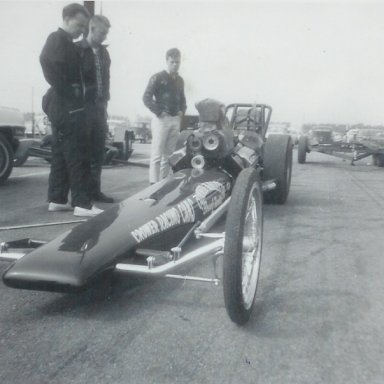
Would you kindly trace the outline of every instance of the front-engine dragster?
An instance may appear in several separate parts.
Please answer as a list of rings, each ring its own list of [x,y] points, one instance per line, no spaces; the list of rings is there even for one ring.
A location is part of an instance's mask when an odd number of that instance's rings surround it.
[[[61,292],[76,292],[86,289],[112,272],[130,275],[163,276],[170,278],[223,284],[225,305],[230,318],[239,325],[248,321],[253,307],[259,278],[263,233],[263,201],[280,204],[286,201],[290,189],[292,161],[292,142],[289,135],[272,135],[265,139],[272,108],[263,104],[231,104],[226,108],[219,102],[207,99],[196,105],[200,118],[198,129],[181,132],[177,149],[170,160],[174,173],[165,179],[114,206],[101,214],[79,225],[46,243],[28,239],[16,242],[3,243],[1,247],[0,260],[13,262],[3,275],[3,281],[9,287]],[[185,276],[183,272],[188,265],[202,258],[212,258],[215,267],[213,277]],[[218,230],[218,221],[226,215],[225,232]],[[223,273],[217,270],[217,258],[223,256]]]

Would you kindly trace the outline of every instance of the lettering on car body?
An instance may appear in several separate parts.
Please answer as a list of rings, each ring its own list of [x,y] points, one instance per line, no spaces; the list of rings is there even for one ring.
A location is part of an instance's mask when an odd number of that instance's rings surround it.
[[[217,181],[209,181],[196,185],[195,192],[191,197],[184,200],[173,207],[160,214],[156,217],[131,232],[131,234],[138,243],[143,241],[152,236],[169,229],[183,224],[194,223],[196,219],[196,209],[200,210],[204,216],[211,212],[219,206],[220,206],[225,199],[226,193],[230,188],[230,183],[228,182],[224,184]]]

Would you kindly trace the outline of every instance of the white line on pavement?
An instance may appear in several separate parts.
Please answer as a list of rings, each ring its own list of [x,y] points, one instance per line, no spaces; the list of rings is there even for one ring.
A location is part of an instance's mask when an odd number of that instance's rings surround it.
[[[148,158],[144,159],[132,159],[131,163],[132,161],[132,163],[137,162],[148,162],[151,160]]]
[[[15,178],[21,178],[35,176],[44,175],[49,174],[49,171],[46,171],[42,172],[38,172],[26,174],[23,175],[11,176],[10,179]]]

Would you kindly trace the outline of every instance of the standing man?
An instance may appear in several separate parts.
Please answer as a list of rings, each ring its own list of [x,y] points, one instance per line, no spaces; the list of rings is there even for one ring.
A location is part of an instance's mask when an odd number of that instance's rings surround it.
[[[83,83],[80,65],[80,49],[72,42],[83,33],[88,23],[89,13],[82,5],[74,3],[64,7],[62,13],[63,23],[61,28],[49,35],[40,56],[40,61],[45,79],[51,86],[43,99],[43,109],[47,114],[52,124],[52,157],[48,191],[49,211],[61,211],[73,209],[67,204],[69,188],[71,190],[72,204],[75,216],[95,216],[103,211],[92,205],[89,191],[90,175],[89,157],[87,153],[89,146],[86,133],[84,116]]]
[[[146,89],[143,98],[144,103],[155,115],[152,121],[151,127],[152,131],[152,142],[149,175],[150,185],[168,176],[170,168],[168,163],[168,159],[175,149],[179,134],[181,121],[186,109],[186,100],[184,90],[184,82],[182,78],[178,73],[181,55],[177,48],[172,48],[166,52],[166,59],[167,69],[152,76]]]
[[[82,59],[82,70],[85,87],[85,99],[86,121],[87,129],[90,140],[90,155],[92,179],[90,188],[92,200],[107,203],[113,203],[114,199],[101,192],[101,178],[102,166],[104,161],[105,141],[108,133],[107,116],[107,105],[110,98],[110,66],[111,62],[109,54],[103,43],[107,36],[111,25],[109,21],[105,16],[99,15],[95,15],[90,19],[88,36],[78,43],[78,45],[82,51],[81,55]]]

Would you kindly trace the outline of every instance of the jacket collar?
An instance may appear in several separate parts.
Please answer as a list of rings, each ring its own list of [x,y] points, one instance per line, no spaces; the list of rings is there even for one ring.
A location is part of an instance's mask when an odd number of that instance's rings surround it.
[[[92,48],[87,39],[84,37],[79,43],[80,47],[85,48],[83,49]],[[106,48],[109,46],[107,45],[102,44],[98,47],[101,48]]]
[[[68,40],[72,42],[73,42],[73,40],[72,36],[63,29],[60,27],[59,26],[58,31],[60,34],[62,36]]]
[[[85,49],[87,48],[91,48],[90,44],[89,43],[86,38],[83,38],[79,43],[80,46]]]

